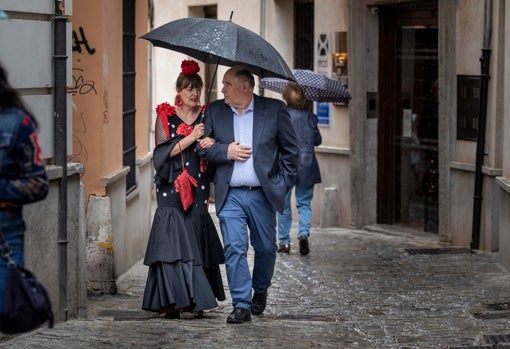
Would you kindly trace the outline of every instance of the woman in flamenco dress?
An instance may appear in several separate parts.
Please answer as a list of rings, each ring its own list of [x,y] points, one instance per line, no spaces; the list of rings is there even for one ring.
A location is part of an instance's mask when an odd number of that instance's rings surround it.
[[[182,70],[176,82],[177,95],[174,107],[167,103],[161,103],[156,110],[157,116],[155,134],[155,147],[153,155],[157,204],[144,260],[149,269],[142,305],[142,309],[158,313],[172,319],[179,319],[182,312],[189,312],[199,317],[203,316],[205,310],[213,309],[218,306],[218,302],[226,299],[219,265],[224,263],[223,248],[213,221],[208,211],[210,184],[213,177],[211,166],[199,157],[195,149],[198,142],[204,134],[203,114],[205,109],[200,105],[201,91],[204,83],[198,73],[200,68],[196,62],[186,59],[181,65]],[[184,209],[179,190],[184,190],[174,181],[185,168],[188,172],[193,200],[191,207]]]

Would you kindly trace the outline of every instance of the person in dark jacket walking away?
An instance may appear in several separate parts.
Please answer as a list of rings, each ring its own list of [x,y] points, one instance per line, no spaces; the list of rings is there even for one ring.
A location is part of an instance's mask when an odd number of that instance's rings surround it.
[[[321,182],[321,178],[319,166],[315,155],[314,148],[322,143],[322,138],[318,126],[318,119],[316,115],[305,109],[306,101],[302,90],[300,86],[296,84],[288,84],[283,93],[283,98],[287,104],[288,111],[291,117],[291,121],[297,136],[300,154],[297,180],[295,186],[295,195],[296,203],[299,219],[297,237],[299,241],[299,250],[302,255],[307,255],[309,252],[309,242],[311,215],[311,203],[314,192],[314,185]],[[292,223],[291,190],[287,192],[285,199],[285,205],[283,213],[278,213],[278,235],[279,243],[278,252],[290,253],[291,245],[290,232]]]

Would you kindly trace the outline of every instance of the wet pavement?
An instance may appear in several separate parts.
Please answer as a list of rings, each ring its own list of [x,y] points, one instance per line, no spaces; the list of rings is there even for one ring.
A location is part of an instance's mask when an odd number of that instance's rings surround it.
[[[291,254],[278,254],[273,284],[269,291],[268,306],[264,314],[245,324],[227,324],[225,320],[232,309],[229,298],[201,319],[186,315],[178,321],[160,318],[140,309],[147,269],[140,261],[118,279],[118,295],[88,297],[88,319],[72,320],[57,324],[54,329],[42,328],[28,334],[12,337],[0,337],[0,348],[95,348],[313,348],[510,348],[510,274],[497,263],[497,254],[448,249],[438,244],[436,235],[392,227],[374,226],[362,231],[338,228],[312,228],[310,243],[311,253],[306,256],[300,256],[294,230]]]

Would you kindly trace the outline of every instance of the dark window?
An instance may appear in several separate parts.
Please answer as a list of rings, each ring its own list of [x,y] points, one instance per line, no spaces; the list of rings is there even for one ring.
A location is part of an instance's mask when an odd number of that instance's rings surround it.
[[[314,0],[295,0],[294,5],[294,29],[295,27],[294,36],[294,55],[295,59],[294,64],[294,68],[299,69],[305,69],[314,70],[313,58],[314,38]]]
[[[135,103],[135,41],[136,37],[135,32],[135,0],[123,0],[123,126],[123,165],[128,166],[130,170],[126,179],[126,191],[129,193],[136,188],[136,170],[135,163],[136,159],[135,128],[135,118],[136,114]]]

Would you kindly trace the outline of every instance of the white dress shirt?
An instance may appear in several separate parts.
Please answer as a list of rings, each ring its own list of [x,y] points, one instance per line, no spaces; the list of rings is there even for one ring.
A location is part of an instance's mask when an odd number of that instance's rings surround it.
[[[241,145],[249,146],[253,151],[253,119],[254,115],[253,111],[254,107],[254,100],[253,96],[247,109],[240,114],[237,111],[234,107],[231,107],[233,113],[234,131],[235,139]],[[254,169],[254,164],[253,159],[254,155],[253,153],[247,161],[235,161],[232,175],[230,183],[230,187],[247,186],[260,186],[260,182]]]

